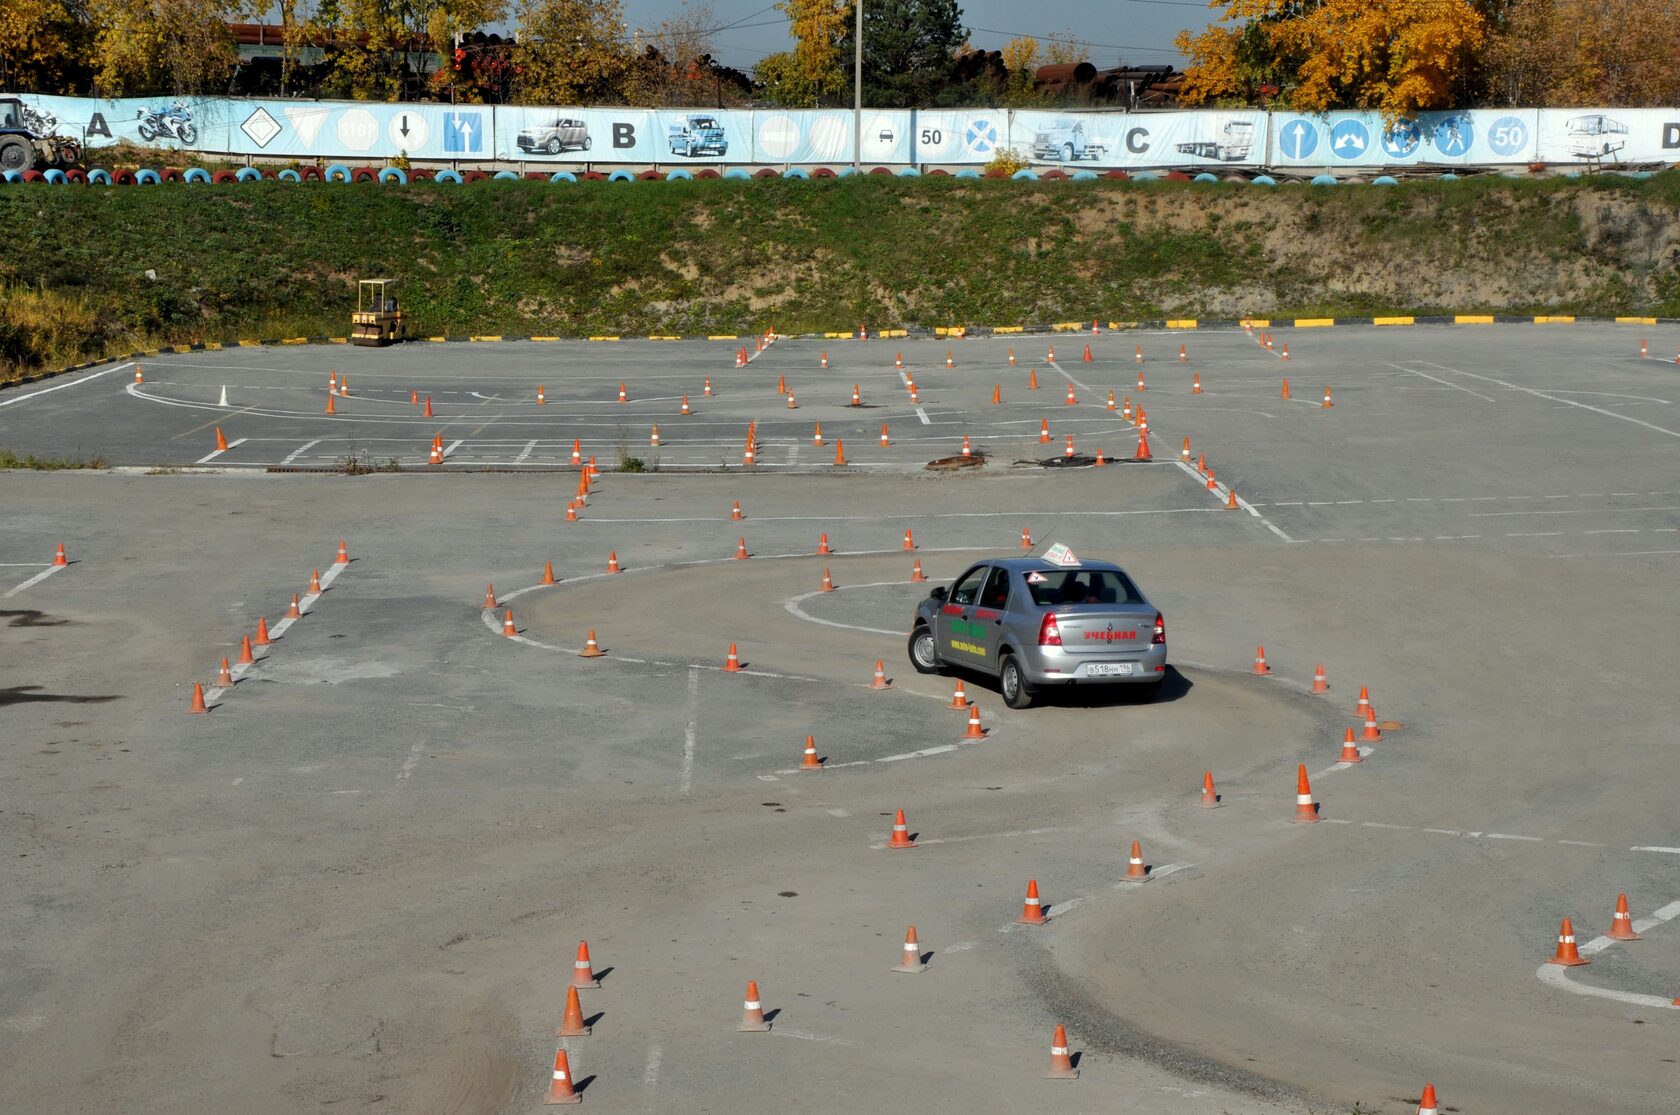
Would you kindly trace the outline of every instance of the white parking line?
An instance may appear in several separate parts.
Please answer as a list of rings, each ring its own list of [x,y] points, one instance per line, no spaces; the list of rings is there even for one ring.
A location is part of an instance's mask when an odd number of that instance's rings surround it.
[[[68,566],[50,565],[42,571],[32,576],[5,593],[5,599],[15,596]]]
[[[216,449],[194,463],[196,464],[206,464],[213,460],[225,452],[228,452],[249,440],[248,438],[239,438],[229,443],[226,450],[220,449]]]
[[[347,566],[334,563],[320,577],[322,593],[326,591]],[[297,620],[285,616],[270,628],[271,639],[279,639]],[[322,594],[309,593],[299,597],[299,615],[307,615]],[[234,663],[230,669],[230,675],[237,684],[256,664]],[[205,690],[206,704],[214,704],[229,688],[212,686]],[[269,648],[255,648],[257,662],[263,661],[267,656]]]
[[[687,687],[688,703],[688,719],[686,724],[681,768],[680,792],[686,795],[691,789],[696,746],[698,689],[700,672],[698,667],[691,666],[688,673]]]
[[[1571,967],[1542,963],[1536,971],[1537,978],[1548,985],[1580,995],[1606,999],[1654,1009],[1680,1009],[1680,1002],[1676,1002],[1672,996],[1651,995],[1594,986],[1576,982],[1570,978]],[[1674,901],[1652,912],[1649,917],[1633,921],[1632,927],[1635,932],[1643,933],[1680,915],[1680,901]],[[1599,936],[1579,946],[1579,951],[1584,957],[1601,952],[1618,942],[1606,936]]]
[[[0,399],[0,408],[15,405],[43,395],[73,387],[134,366],[134,362],[126,362],[107,369],[22,395]]]
[[[282,466],[290,465],[309,450],[320,443],[322,439],[316,439],[305,443],[299,447],[281,461]]]
[[[1545,400],[1560,403],[1631,423],[1671,437],[1680,438],[1680,431],[1667,428],[1607,409],[1568,399],[1536,389],[1525,387],[1496,378],[1438,364],[1432,364],[1435,368],[1492,383]]]

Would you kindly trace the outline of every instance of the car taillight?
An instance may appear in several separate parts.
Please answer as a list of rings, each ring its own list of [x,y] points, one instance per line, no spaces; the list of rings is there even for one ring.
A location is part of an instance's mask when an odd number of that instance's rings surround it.
[[[1038,637],[1038,646],[1062,646],[1062,641],[1058,624],[1058,617],[1053,613],[1048,613],[1043,617]]]
[[[1154,629],[1151,641],[1152,645],[1164,645],[1166,641],[1164,618],[1160,613],[1157,613],[1154,624]]]

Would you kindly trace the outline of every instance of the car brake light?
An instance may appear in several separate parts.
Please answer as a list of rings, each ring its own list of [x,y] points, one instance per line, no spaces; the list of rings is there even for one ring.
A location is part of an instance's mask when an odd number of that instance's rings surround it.
[[[1154,645],[1164,645],[1166,641],[1164,618],[1160,613],[1157,613],[1154,624],[1154,630],[1151,642]]]
[[[1043,617],[1038,637],[1038,646],[1062,646],[1062,641],[1058,624],[1058,617],[1053,613],[1048,613]]]

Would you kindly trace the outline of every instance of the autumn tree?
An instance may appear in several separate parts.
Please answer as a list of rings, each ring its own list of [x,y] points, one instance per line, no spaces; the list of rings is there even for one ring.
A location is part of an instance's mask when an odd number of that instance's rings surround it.
[[[87,81],[91,33],[85,9],[78,0],[5,0],[0,3],[0,89],[58,91],[68,92]]]
[[[1090,62],[1090,49],[1089,44],[1078,39],[1070,32],[1052,33],[1046,40],[1042,65],[1074,64]]]
[[[222,91],[238,64],[237,50],[227,24],[251,15],[255,8],[245,0],[89,0],[88,16],[92,37],[90,61],[97,89],[106,96],[160,93],[195,94]]]
[[[840,102],[847,88],[846,59],[840,48],[841,38],[852,25],[854,11],[850,0],[778,0],[775,7],[789,19],[789,35],[796,41],[793,50],[769,55],[755,67],[754,76],[767,98],[778,104],[791,107],[813,107]]]
[[[1335,108],[1377,109],[1392,117],[1460,102],[1486,34],[1485,16],[1470,0],[1320,0],[1311,4],[1290,0],[1216,0],[1210,5],[1224,13],[1204,32],[1181,31],[1174,44],[1191,59],[1181,99],[1189,104],[1249,95],[1260,81],[1278,84],[1284,101],[1300,111],[1323,111]]]
[[[435,89],[450,91],[454,100],[474,102],[500,100],[512,75],[511,50],[499,44],[486,46],[476,43],[467,45],[464,63],[458,70],[454,63],[454,51],[480,28],[503,19],[507,13],[506,0],[431,0],[415,13],[424,19],[426,35],[436,56],[448,61],[432,74],[430,80]]]
[[[513,59],[519,75],[514,96],[520,103],[565,105],[622,102],[633,58],[619,0],[518,0],[515,10],[518,30]]]
[[[710,3],[685,1],[677,13],[662,20],[656,28],[641,35],[642,50],[634,61],[626,87],[626,99],[632,104],[652,107],[675,105],[722,104],[727,93],[730,100],[737,99],[733,82],[726,88],[714,60],[717,20]]]
[[[1500,15],[1485,53],[1488,97],[1512,105],[1595,106],[1659,106],[1680,103],[1680,25],[1671,2],[1663,0],[1520,0]]]
[[[1032,36],[1018,36],[1009,40],[1002,49],[1001,54],[1007,77],[1001,99],[1005,105],[1016,107],[1027,107],[1038,103],[1040,99],[1036,87],[1036,71],[1043,64],[1040,44]]]

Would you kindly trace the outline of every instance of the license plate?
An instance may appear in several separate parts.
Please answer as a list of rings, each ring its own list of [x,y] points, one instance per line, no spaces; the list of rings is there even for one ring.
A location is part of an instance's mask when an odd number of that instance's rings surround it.
[[[1131,676],[1133,672],[1133,663],[1115,663],[1105,664],[1099,663],[1086,665],[1086,676]]]

